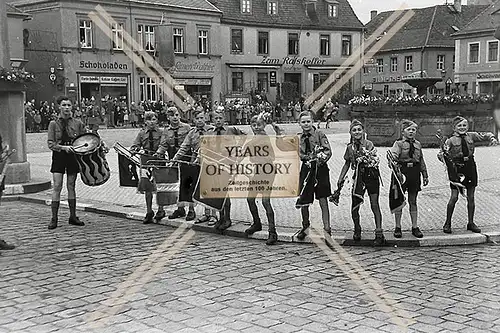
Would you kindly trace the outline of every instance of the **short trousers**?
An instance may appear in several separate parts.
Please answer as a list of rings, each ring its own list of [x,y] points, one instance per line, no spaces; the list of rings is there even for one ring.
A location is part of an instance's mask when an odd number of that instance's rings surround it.
[[[465,179],[461,182],[466,188],[470,188],[475,187],[478,185],[478,179],[477,166],[474,159],[472,158],[471,158],[461,166],[457,167],[457,173],[460,174],[464,175]],[[457,189],[457,187],[453,185],[450,184],[450,188],[453,189]]]
[[[53,173],[58,173],[71,175],[79,173],[79,166],[76,157],[73,153],[67,153],[63,151],[59,152],[53,151],[52,158],[52,162],[50,172]]]
[[[332,193],[330,180],[329,169],[326,164],[321,164],[323,165],[318,166],[317,170],[316,179],[316,185],[314,189],[314,194],[316,199],[325,198],[329,197]],[[299,179],[299,186],[301,186],[306,178],[309,171],[309,168],[303,163],[301,167]]]
[[[406,178],[405,182],[402,184],[402,188],[405,193],[407,191],[413,193],[421,191],[420,163],[419,165],[418,163],[413,165],[413,167],[401,166],[401,171],[402,173]]]

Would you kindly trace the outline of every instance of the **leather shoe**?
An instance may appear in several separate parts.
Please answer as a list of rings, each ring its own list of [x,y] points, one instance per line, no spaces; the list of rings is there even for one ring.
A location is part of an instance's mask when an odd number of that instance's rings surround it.
[[[230,219],[226,219],[219,227],[218,229],[222,231],[227,229],[232,225],[232,221]]]
[[[173,213],[168,216],[168,219],[174,219],[186,216],[186,213],[184,208],[178,207]]]
[[[254,234],[254,233],[262,230],[262,225],[260,224],[253,223],[250,227],[245,230],[244,232],[246,235],[250,235]]]
[[[190,210],[190,212],[189,210],[186,216],[186,221],[191,221],[195,219],[196,217],[196,215],[194,211]]]
[[[69,224],[72,225],[79,226],[83,226],[85,225],[84,222],[81,222],[78,217],[74,216],[76,217],[70,217],[69,220]]]
[[[6,243],[4,240],[0,239],[0,250],[11,250],[15,249],[15,246],[10,244]]]
[[[396,227],[394,231],[394,237],[397,238],[402,238],[402,231],[400,227]]]
[[[356,241],[356,242],[361,240],[361,229],[355,229],[353,235],[353,240]]]
[[[378,247],[380,246],[384,246],[385,244],[385,238],[383,234],[376,234],[374,242],[374,246]]]
[[[277,243],[278,237],[276,233],[270,233],[266,242],[266,245],[275,245]]]
[[[443,227],[443,232],[449,234],[453,233],[452,232],[451,225],[451,223],[445,223]]]
[[[48,228],[49,230],[53,230],[53,229],[57,228],[58,221],[56,220],[58,219],[52,218],[50,224],[49,222]]]
[[[412,228],[412,235],[416,237],[417,238],[423,238],[423,234],[422,233],[418,227],[414,228]]]
[[[143,220],[143,224],[149,224],[153,223],[154,212],[150,212],[148,213],[147,213]]]
[[[481,233],[481,229],[474,223],[472,222],[473,223],[468,223],[467,226],[467,230],[471,231],[475,233]]]
[[[307,236],[306,232],[307,228],[302,228],[297,234],[296,236],[298,240],[299,240],[303,241],[306,237]]]
[[[157,224],[158,223],[166,216],[166,214],[164,210],[158,210],[154,218]]]

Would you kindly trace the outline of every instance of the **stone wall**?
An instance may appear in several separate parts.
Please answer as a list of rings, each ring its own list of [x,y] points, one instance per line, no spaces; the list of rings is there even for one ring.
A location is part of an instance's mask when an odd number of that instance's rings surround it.
[[[400,106],[383,106],[379,107],[357,106],[353,106],[351,110],[351,119],[358,119],[364,124],[368,137],[376,146],[391,146],[400,136],[400,124],[402,119],[411,119],[419,125],[417,136],[417,140],[421,141],[424,147],[437,147],[439,143],[435,136],[439,128],[444,135],[448,136],[453,132],[451,124],[454,117],[460,115],[469,120],[469,126],[471,131],[485,132],[492,132],[497,134],[497,129],[493,120],[490,104],[474,104],[470,105],[435,105],[413,106],[404,107]]]

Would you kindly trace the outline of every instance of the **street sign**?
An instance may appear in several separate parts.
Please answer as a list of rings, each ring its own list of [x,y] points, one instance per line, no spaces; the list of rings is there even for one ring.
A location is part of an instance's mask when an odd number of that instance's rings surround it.
[[[56,79],[56,75],[53,73],[52,72],[49,76],[49,78],[53,83]]]
[[[277,83],[277,72],[275,71],[271,71],[270,74],[270,87],[276,87]]]

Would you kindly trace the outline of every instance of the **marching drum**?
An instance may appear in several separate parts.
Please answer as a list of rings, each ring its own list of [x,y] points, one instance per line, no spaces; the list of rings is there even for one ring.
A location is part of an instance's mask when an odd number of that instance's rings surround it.
[[[80,175],[83,183],[89,186],[98,186],[107,182],[110,177],[110,170],[104,154],[101,148],[101,141],[99,136],[93,133],[85,133],[75,138],[75,139],[72,145],[80,170]]]

